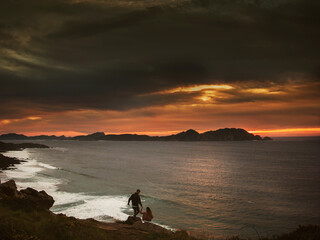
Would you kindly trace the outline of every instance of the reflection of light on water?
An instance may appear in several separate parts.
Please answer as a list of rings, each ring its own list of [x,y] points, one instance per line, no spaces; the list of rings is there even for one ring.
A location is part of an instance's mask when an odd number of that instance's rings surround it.
[[[222,163],[214,159],[205,159],[193,158],[195,159],[191,159],[184,164],[186,165],[179,166],[178,172],[181,172],[181,180],[186,181],[190,184],[195,185],[203,186],[210,185],[216,183],[222,184],[221,182],[223,178],[227,172],[221,171],[222,167]],[[178,176],[179,178],[179,173]]]

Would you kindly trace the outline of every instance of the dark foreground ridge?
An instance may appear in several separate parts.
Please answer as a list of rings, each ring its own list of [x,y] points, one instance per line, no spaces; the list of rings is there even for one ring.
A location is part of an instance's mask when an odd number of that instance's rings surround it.
[[[7,134],[0,135],[0,140],[45,140],[50,140],[54,139],[59,140],[74,140],[93,141],[102,140],[125,141],[241,141],[264,140],[272,140],[271,138],[267,137],[262,138],[258,135],[252,134],[243,129],[239,128],[226,128],[213,131],[208,131],[203,133],[199,133],[192,129],[168,136],[154,136],[131,134],[122,134],[118,135],[110,134],[106,135],[106,134],[102,132],[98,132],[91,134],[72,137],[59,136],[59,137],[53,135],[49,136],[44,135],[38,136],[34,136],[30,137],[20,134],[11,133]]]
[[[25,161],[17,159],[16,158],[8,157],[4,156],[1,152],[10,151],[14,151],[21,150],[27,148],[48,148],[48,146],[42,144],[28,143],[21,143],[17,144],[13,143],[8,143],[0,142],[0,171],[1,173],[1,169],[4,170],[5,170],[11,167],[15,164],[18,164]]]
[[[141,220],[134,221],[129,217],[126,222],[102,223],[91,219],[82,220],[60,214],[54,214],[49,210],[52,206],[54,202],[53,198],[44,191],[39,192],[31,188],[18,191],[14,181],[12,180],[0,185],[0,240],[65,240],[69,239],[76,240],[90,239],[95,240],[154,240],[192,240],[201,239],[195,237],[184,231],[173,232],[156,225],[149,223],[142,223]],[[291,233],[271,238],[260,238],[260,240],[316,240],[320,239],[320,226],[310,225],[308,226],[299,226],[299,228]],[[236,236],[227,239],[230,240],[242,240],[242,238]],[[202,239],[214,239],[210,236]]]
[[[111,239],[120,240],[124,239],[128,240],[167,239],[196,239],[191,237],[185,232],[180,231],[175,233],[154,224],[148,223],[143,223],[139,220],[133,221],[131,216],[126,222],[102,223],[92,219],[82,220],[72,217],[68,217],[62,214],[54,214],[49,209],[53,206],[54,200],[44,191],[39,192],[31,188],[29,188],[18,191],[14,181],[11,180],[0,185],[0,240],[55,240],[62,240],[70,239],[75,240],[82,239],[107,240]]]

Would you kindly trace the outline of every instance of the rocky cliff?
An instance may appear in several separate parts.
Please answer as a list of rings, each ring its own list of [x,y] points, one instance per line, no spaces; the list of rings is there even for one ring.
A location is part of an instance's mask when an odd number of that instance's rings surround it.
[[[17,188],[15,181],[11,180],[0,185],[0,197],[1,201],[12,204],[13,203],[18,204],[21,206],[28,208],[37,209],[48,210],[53,206],[54,202],[53,198],[50,196],[44,191],[40,191],[40,192],[31,188],[29,188],[18,191]]]

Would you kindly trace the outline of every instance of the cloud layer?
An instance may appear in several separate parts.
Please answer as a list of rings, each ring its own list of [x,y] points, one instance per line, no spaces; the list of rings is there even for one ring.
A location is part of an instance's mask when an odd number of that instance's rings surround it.
[[[152,112],[151,116],[161,118],[161,113],[169,106],[176,106],[181,111],[195,111],[184,107],[197,105],[199,110],[206,108],[207,123],[214,120],[209,115],[221,107],[221,117],[251,115],[250,105],[254,103],[272,105],[275,112],[281,111],[267,123],[261,120],[261,124],[271,125],[272,121],[284,121],[282,115],[288,111],[287,117],[294,115],[299,118],[299,109],[303,109],[307,120],[295,123],[304,127],[319,125],[319,116],[314,112],[319,110],[319,86],[320,48],[319,15],[320,5],[319,1],[287,0],[190,0],[140,1],[90,0],[75,1],[69,0],[35,0],[23,1],[7,0],[0,3],[0,108],[0,120],[25,119],[1,126],[2,131],[9,131],[9,124],[20,124],[34,121],[27,118],[31,116],[40,116],[42,121],[51,117],[49,122],[63,128],[54,116],[71,112],[96,111],[106,118],[109,112],[118,112],[118,121],[133,112]],[[203,85],[227,85],[233,88],[211,92],[209,90],[170,92],[172,89]],[[202,126],[204,119],[189,116],[185,119]],[[73,131],[85,131],[86,123],[90,120],[82,119],[79,123],[80,128]],[[241,115],[231,109],[235,104],[240,104],[242,108]],[[262,114],[266,115],[272,108],[268,108]],[[131,115],[131,121],[139,118]],[[177,128],[177,124],[167,129]],[[211,123],[213,128],[219,124]]]

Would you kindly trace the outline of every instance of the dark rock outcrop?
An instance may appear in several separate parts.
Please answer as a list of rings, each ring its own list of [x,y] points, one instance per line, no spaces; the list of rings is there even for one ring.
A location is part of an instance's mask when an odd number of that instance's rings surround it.
[[[261,140],[266,141],[272,141],[273,139],[269,137],[265,137]]]
[[[126,221],[124,221],[125,224],[132,225],[137,222],[142,222],[141,218],[137,217],[134,218],[133,216],[129,216]]]
[[[30,208],[43,209],[47,209],[47,210],[52,207],[54,203],[54,199],[44,191],[40,191],[40,192],[31,188],[29,188],[18,191],[14,180],[10,180],[10,181],[0,184],[0,199],[3,200],[7,200],[7,202],[22,202],[21,206]]]
[[[19,197],[19,193],[16,186],[15,181],[11,180],[4,183],[0,184],[0,196],[2,199],[9,198]]]
[[[13,166],[22,162],[24,162],[24,160],[20,160],[16,158],[8,157],[1,154],[1,152],[12,151],[16,151],[21,150],[27,148],[50,148],[47,146],[42,144],[30,143],[18,143],[20,144],[10,143],[0,142],[0,170],[5,170],[12,167]]]
[[[24,161],[22,160],[17,159],[15,158],[9,157],[3,156],[5,155],[0,154],[0,173],[1,171],[1,170],[5,170],[15,165],[15,164],[19,164],[20,163]]]
[[[47,146],[42,144],[32,143],[12,143],[0,142],[0,152],[9,151],[21,150],[27,148],[50,148]]]
[[[141,218],[138,217],[134,218],[133,216],[129,216],[126,221],[122,222],[124,223],[132,226],[132,228],[139,230],[150,232],[150,231],[159,233],[172,234],[173,232],[153,223],[144,221],[143,223],[141,219]]]
[[[27,189],[20,190],[21,196],[22,194],[22,199],[24,199],[28,201],[38,207],[46,209],[50,209],[53,205],[54,203],[54,199],[44,191],[38,191],[31,188],[27,188]]]

